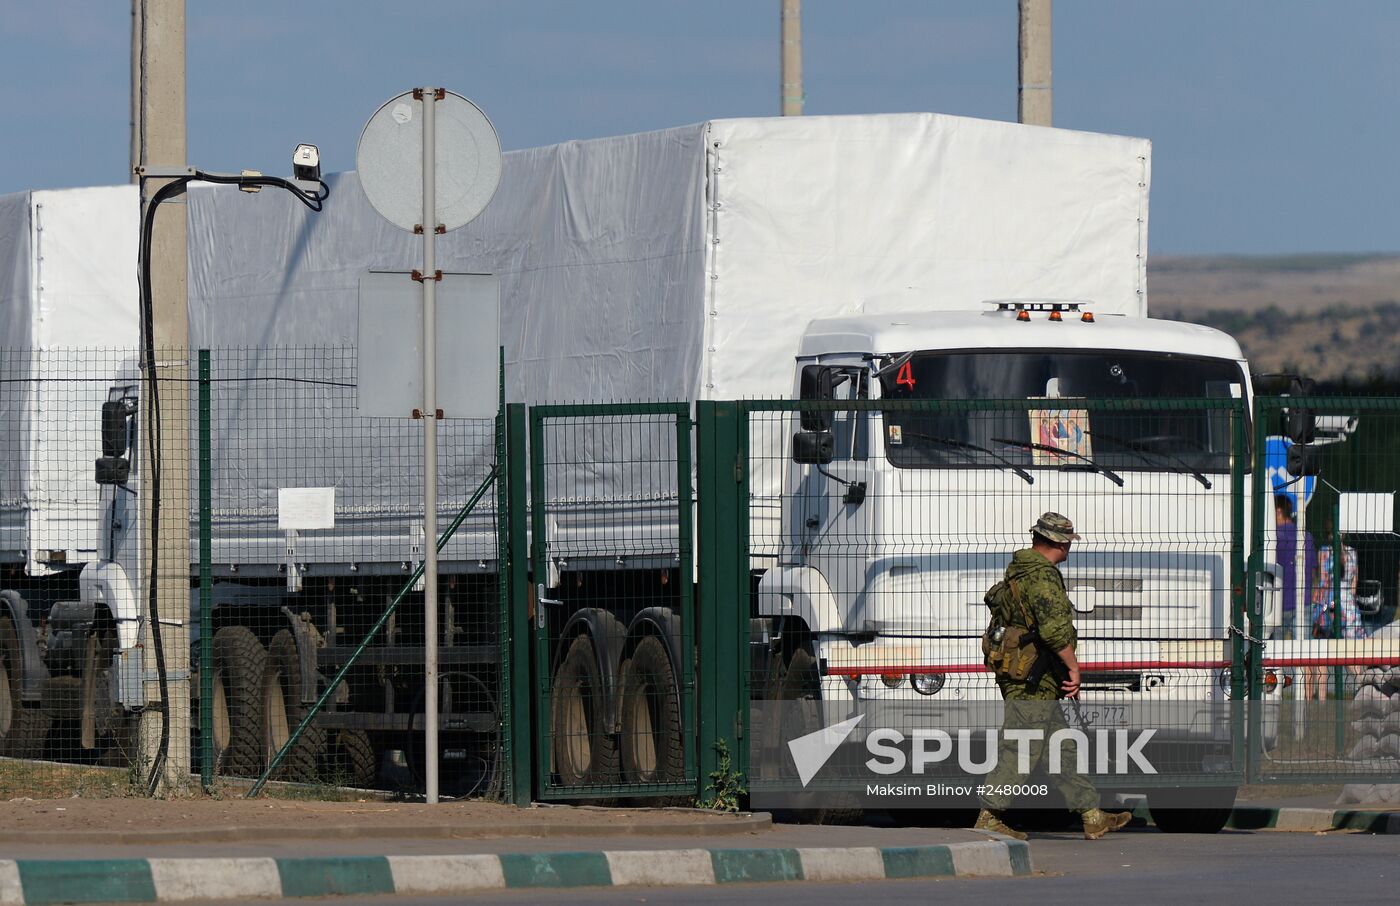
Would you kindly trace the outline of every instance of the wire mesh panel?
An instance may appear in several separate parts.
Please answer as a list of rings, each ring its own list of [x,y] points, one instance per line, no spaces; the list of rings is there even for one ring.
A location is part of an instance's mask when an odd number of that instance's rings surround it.
[[[695,793],[693,673],[693,600],[690,417],[684,403],[534,407],[531,411],[531,478],[534,572],[535,673],[539,686],[537,721],[539,787],[546,798],[678,795]]]
[[[210,696],[203,742],[218,775],[261,776],[284,747],[271,779],[420,791],[424,782],[424,607],[421,572],[429,539],[424,536],[422,426],[414,420],[360,417],[357,412],[355,349],[214,350],[208,375],[210,617],[204,692]],[[502,752],[501,621],[496,494],[485,493],[495,474],[499,427],[493,420],[461,420],[440,423],[438,526],[466,517],[438,548],[439,758],[443,794],[499,796],[506,782]],[[321,697],[326,703],[289,748],[290,737]],[[342,672],[344,681],[326,696],[328,681]]]
[[[144,792],[152,759],[160,750],[162,724],[156,714],[143,723],[135,710],[156,694],[156,684],[143,682],[143,670],[157,671],[155,663],[143,663],[137,645],[149,599],[140,598],[122,574],[111,567],[120,551],[139,549],[135,425],[130,416],[145,397],[133,350],[25,349],[0,351],[0,416],[6,427],[0,442],[0,756],[0,791],[10,796],[51,796],[87,792],[104,795]],[[188,563],[158,564],[168,593],[157,603],[182,624]],[[188,489],[187,463],[176,463],[167,471],[166,490],[173,496]],[[177,357],[161,356],[175,365],[163,388],[178,401],[183,389]],[[172,718],[174,734],[189,733],[187,713]],[[173,683],[174,662],[161,684]]]
[[[1262,735],[1257,752],[1258,776],[1270,781],[1318,781],[1393,782],[1400,774],[1400,625],[1395,622],[1400,545],[1395,526],[1395,495],[1400,483],[1400,400],[1373,398],[1303,398],[1264,397],[1257,401],[1253,564],[1259,685],[1282,690],[1276,733]],[[1350,801],[1389,803],[1389,789],[1347,788]]]
[[[949,364],[931,356],[880,376],[880,399],[873,400],[867,367],[836,368],[813,384],[812,402],[749,402],[750,554],[756,592],[751,628],[751,764],[755,805],[824,810],[851,807],[905,809],[1094,805],[1109,791],[1145,791],[1160,808],[1203,808],[1232,795],[1243,776],[1246,678],[1243,668],[1245,474],[1250,465],[1243,385],[1239,372],[1156,374],[1149,363],[1054,361],[1024,398],[999,401],[930,400],[919,387],[947,385]],[[1133,386],[1110,397],[1073,396],[1071,388],[1092,384],[1076,371],[1099,366],[1116,380],[1126,371]],[[1189,386],[1201,396],[1171,397]]]

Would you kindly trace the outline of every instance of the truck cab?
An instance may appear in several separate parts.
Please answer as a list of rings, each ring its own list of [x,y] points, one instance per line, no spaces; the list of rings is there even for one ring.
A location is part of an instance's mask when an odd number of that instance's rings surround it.
[[[799,399],[873,402],[799,417],[782,486],[781,529],[772,530],[774,563],[759,581],[758,616],[769,621],[777,661],[814,670],[829,722],[865,713],[864,727],[978,726],[968,709],[1000,698],[979,646],[989,618],[983,595],[1001,576],[1014,550],[1029,546],[1029,528],[1046,510],[1067,514],[1084,536],[1061,569],[1075,611],[1084,708],[1110,728],[1134,726],[1131,705],[1149,702],[1207,706],[1230,698],[1231,564],[1246,533],[1239,520],[1232,470],[1248,471],[1250,376],[1237,342],[1220,331],[1180,322],[1095,314],[1091,303],[1010,301],[990,304],[984,312],[915,313],[813,320],[801,339],[794,390]],[[1217,722],[1176,713],[1157,736],[1191,743],[1194,766],[1220,754]]]

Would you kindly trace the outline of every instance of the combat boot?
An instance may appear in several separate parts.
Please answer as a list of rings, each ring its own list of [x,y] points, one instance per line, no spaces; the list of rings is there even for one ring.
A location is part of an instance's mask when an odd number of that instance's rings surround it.
[[[981,809],[973,828],[981,830],[988,831],[1012,837],[1019,840],[1027,840],[1027,834],[1008,826],[1002,819],[1002,812],[998,810]]]
[[[1120,829],[1129,823],[1132,817],[1131,812],[1105,812],[1095,807],[1082,812],[1085,839],[1095,840],[1109,832]]]

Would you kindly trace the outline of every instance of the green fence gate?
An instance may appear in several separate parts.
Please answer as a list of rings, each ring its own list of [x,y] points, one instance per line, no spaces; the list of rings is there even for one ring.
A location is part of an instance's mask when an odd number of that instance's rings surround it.
[[[533,635],[537,795],[542,799],[616,798],[626,796],[693,796],[696,791],[695,701],[695,596],[693,553],[691,424],[688,404],[642,404],[538,406],[529,409],[532,574],[528,606]]]

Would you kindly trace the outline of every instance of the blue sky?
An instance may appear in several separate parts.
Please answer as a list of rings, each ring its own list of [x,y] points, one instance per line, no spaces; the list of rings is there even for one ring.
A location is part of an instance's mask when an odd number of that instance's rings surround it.
[[[302,140],[319,144],[327,170],[352,169],[360,127],[382,101],[416,84],[444,85],[475,100],[494,121],[506,149],[666,127],[715,117],[771,115],[778,111],[778,0],[394,0],[240,0],[236,3],[187,0],[190,162],[205,169],[286,172],[291,148]],[[1400,251],[1400,4],[1389,0],[1056,0],[1054,28],[1056,126],[1146,136],[1155,142],[1150,244],[1154,254]],[[124,182],[128,165],[130,6],[126,0],[0,0],[0,192]],[[803,4],[806,106],[808,114],[931,111],[1009,120],[1015,119],[1016,0],[808,0]]]

